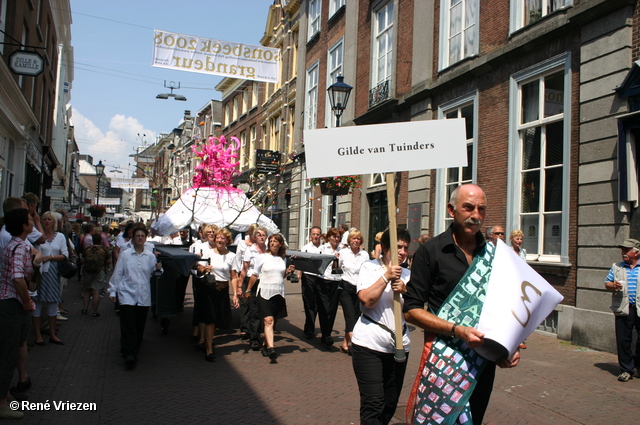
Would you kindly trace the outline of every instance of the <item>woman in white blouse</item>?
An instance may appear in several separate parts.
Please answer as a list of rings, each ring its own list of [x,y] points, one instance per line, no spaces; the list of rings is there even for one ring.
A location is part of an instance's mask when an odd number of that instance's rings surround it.
[[[369,260],[369,254],[361,248],[363,241],[362,233],[358,230],[352,230],[347,237],[347,248],[340,251],[339,265],[343,272],[339,290],[339,301],[343,311],[345,322],[345,336],[340,351],[343,353],[351,355],[349,345],[352,335],[354,326],[360,314],[360,302],[357,295],[356,287],[360,270],[364,262]]]
[[[57,220],[50,210],[42,215],[43,234],[46,239],[44,243],[40,244],[37,248],[42,254],[44,258],[40,269],[41,275],[41,281],[37,291],[37,295],[33,297],[36,307],[32,314],[36,345],[45,345],[40,331],[41,325],[40,317],[43,312],[48,316],[50,338],[48,342],[59,345],[64,345],[64,342],[59,339],[56,335],[56,322],[58,305],[61,301],[60,282],[58,271],[58,263],[67,259],[69,255],[67,242],[65,236],[61,233],[57,231]]]
[[[208,243],[201,245],[202,254],[202,260],[210,260],[208,265],[198,264],[198,272],[204,276],[204,284],[203,288],[205,293],[202,312],[200,311],[200,321],[205,322],[205,334],[204,338],[205,352],[205,360],[212,362],[216,357],[213,346],[213,340],[216,328],[229,328],[231,323],[231,317],[229,293],[230,281],[236,278],[236,274],[232,267],[235,258],[235,254],[226,248],[232,243],[231,234],[226,228],[207,232]],[[210,226],[207,230],[214,230]]]
[[[265,343],[262,350],[263,355],[273,360],[278,356],[274,348],[274,329],[276,320],[287,316],[285,297],[284,276],[296,270],[292,264],[288,268],[285,262],[286,246],[283,236],[279,234],[274,234],[269,237],[267,253],[257,257],[254,266],[256,274],[252,275],[248,285],[249,295],[259,276],[260,284],[256,294],[259,315],[263,319]]]
[[[259,350],[261,345],[260,334],[260,317],[258,311],[257,300],[255,296],[252,296],[252,291],[248,286],[248,281],[255,273],[255,266],[256,259],[267,251],[267,247],[266,243],[267,237],[267,230],[263,227],[257,227],[253,234],[253,244],[243,253],[243,271],[244,279],[247,280],[247,288],[245,291],[244,296],[247,303],[247,325],[249,332],[249,340],[251,349],[255,351]],[[253,292],[257,291],[260,284],[258,277],[253,286]]]

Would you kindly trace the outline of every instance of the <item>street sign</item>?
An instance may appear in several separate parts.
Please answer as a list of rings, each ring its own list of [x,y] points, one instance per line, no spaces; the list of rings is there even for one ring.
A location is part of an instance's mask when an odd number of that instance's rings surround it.
[[[277,172],[278,170],[280,159],[280,153],[277,151],[258,149],[256,151],[256,167],[258,173],[267,174]]]
[[[70,208],[70,204],[66,202],[52,202],[52,209],[55,210],[59,209],[63,209],[68,211]]]
[[[61,198],[65,198],[66,193],[63,189],[59,189],[51,188],[52,189],[48,189],[45,191],[45,195],[49,197]]]
[[[44,60],[37,52],[31,51],[17,50],[10,56],[9,63],[10,68],[16,75],[36,76],[43,72],[44,68]]]

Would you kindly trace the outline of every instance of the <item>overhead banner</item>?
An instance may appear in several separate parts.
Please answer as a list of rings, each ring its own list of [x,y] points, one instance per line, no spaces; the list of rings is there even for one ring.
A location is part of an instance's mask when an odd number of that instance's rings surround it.
[[[127,188],[140,189],[149,189],[149,183],[148,179],[140,178],[111,178],[111,188],[119,188],[123,189]]]
[[[279,79],[280,50],[259,45],[250,45],[186,35],[182,34],[158,30],[154,30],[154,45],[152,66],[236,78],[276,83]]]
[[[310,130],[304,130],[305,153],[307,160],[307,177],[312,178],[418,170],[467,166],[466,132],[464,119],[444,119],[385,124],[355,126]]]

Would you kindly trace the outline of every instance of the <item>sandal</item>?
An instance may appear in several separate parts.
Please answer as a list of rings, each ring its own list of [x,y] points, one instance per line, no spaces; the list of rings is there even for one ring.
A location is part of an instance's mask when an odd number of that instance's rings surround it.
[[[94,312],[92,315],[92,317],[99,317],[100,315],[100,313],[98,312]]]
[[[350,349],[345,349],[342,347],[340,347],[340,352],[348,355],[351,355],[351,353]]]
[[[86,309],[84,309],[82,310],[81,311],[82,314],[87,314],[88,312],[88,310]]]

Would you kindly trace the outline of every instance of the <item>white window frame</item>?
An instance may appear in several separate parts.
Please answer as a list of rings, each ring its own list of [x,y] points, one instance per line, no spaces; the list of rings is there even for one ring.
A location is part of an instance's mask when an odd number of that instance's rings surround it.
[[[249,149],[249,168],[255,167],[256,160],[257,140],[257,124],[253,124],[255,125],[250,126],[249,131],[250,142]]]
[[[321,26],[321,0],[309,0],[308,5],[308,36],[307,40],[311,40],[316,34],[320,32]]]
[[[309,235],[311,227],[313,227],[313,198],[315,186],[311,186],[307,178],[306,166],[302,168],[301,177],[300,219],[299,240],[299,247],[300,249],[309,242]]]
[[[478,35],[479,27],[479,0],[459,0],[453,7],[452,4],[455,0],[441,0],[440,15],[440,22],[439,53],[439,70],[446,68],[466,58],[474,55],[478,53],[479,45]],[[460,57],[452,61],[450,57],[451,53],[452,26],[451,21],[452,10],[459,7],[461,10],[461,21],[457,30],[456,34],[460,37],[459,44]],[[466,40],[469,33],[473,38],[470,46],[467,45]],[[471,20],[467,20],[470,10],[476,11]]]
[[[520,229],[521,190],[522,182],[521,172],[522,156],[522,145],[520,133],[520,127],[521,105],[521,86],[538,78],[562,71],[564,75],[564,110],[562,114],[563,126],[563,166],[562,182],[564,195],[562,201],[560,239],[560,255],[546,255],[538,253],[527,253],[527,260],[540,262],[569,264],[569,227],[570,199],[568,195],[571,190],[570,180],[571,122],[571,53],[565,53],[535,65],[512,75],[510,79],[509,134],[509,159],[507,193],[507,213],[506,222],[508,229]],[[540,125],[546,125],[546,121],[557,122],[558,115],[546,118],[541,114]],[[539,251],[544,250],[544,239],[539,235]],[[541,233],[544,229],[540,225],[537,233]],[[539,215],[544,215],[544,211],[540,211]]]
[[[336,76],[343,75],[344,53],[344,36],[327,51],[327,82],[326,87],[330,86],[337,81]],[[330,128],[336,127],[335,117],[332,111],[330,102],[325,102],[325,127]]]
[[[318,96],[319,90],[318,86],[319,80],[319,61],[316,61],[312,66],[308,68],[306,73],[305,108],[305,122],[304,129],[316,129],[317,125],[318,103]]]
[[[251,102],[251,108],[255,108],[258,104],[259,94],[259,83],[255,80],[252,85]]]
[[[525,23],[525,11],[526,3],[531,0],[510,0],[510,34],[522,28],[535,23],[544,17],[557,11],[563,9],[573,6],[573,0],[539,0],[541,4],[541,16],[534,21],[529,23]],[[549,11],[549,6],[557,8],[552,11]]]
[[[373,33],[372,75],[371,88],[374,88],[388,79],[391,91],[391,82],[393,74],[394,62],[393,54],[395,41],[394,36],[394,24],[396,16],[396,6],[393,0],[386,3],[379,8],[373,11],[372,27]],[[384,71],[382,76],[379,70],[379,64],[382,58],[380,51],[382,42],[386,48],[384,52]],[[383,15],[386,21],[386,25],[379,31],[379,21]],[[392,14],[390,21],[387,17],[389,13],[391,8]]]
[[[329,18],[331,18],[340,8],[346,4],[346,0],[330,0],[329,11]]]
[[[471,155],[473,164],[471,183],[476,183],[477,179],[477,161],[478,139],[478,115],[479,93],[476,91],[455,99],[449,102],[444,103],[438,107],[438,119],[445,119],[446,115],[456,110],[460,110],[469,105],[474,105],[473,116],[473,130],[472,139],[467,139],[467,145],[472,144],[472,151]],[[448,195],[446,190],[448,169],[436,169],[436,189],[434,217],[434,234],[439,234],[446,230],[448,217],[447,213]],[[462,179],[462,167],[460,167],[460,182],[468,182]]]
[[[369,187],[374,187],[381,186],[386,184],[386,173],[372,173],[370,176],[370,183]]]

